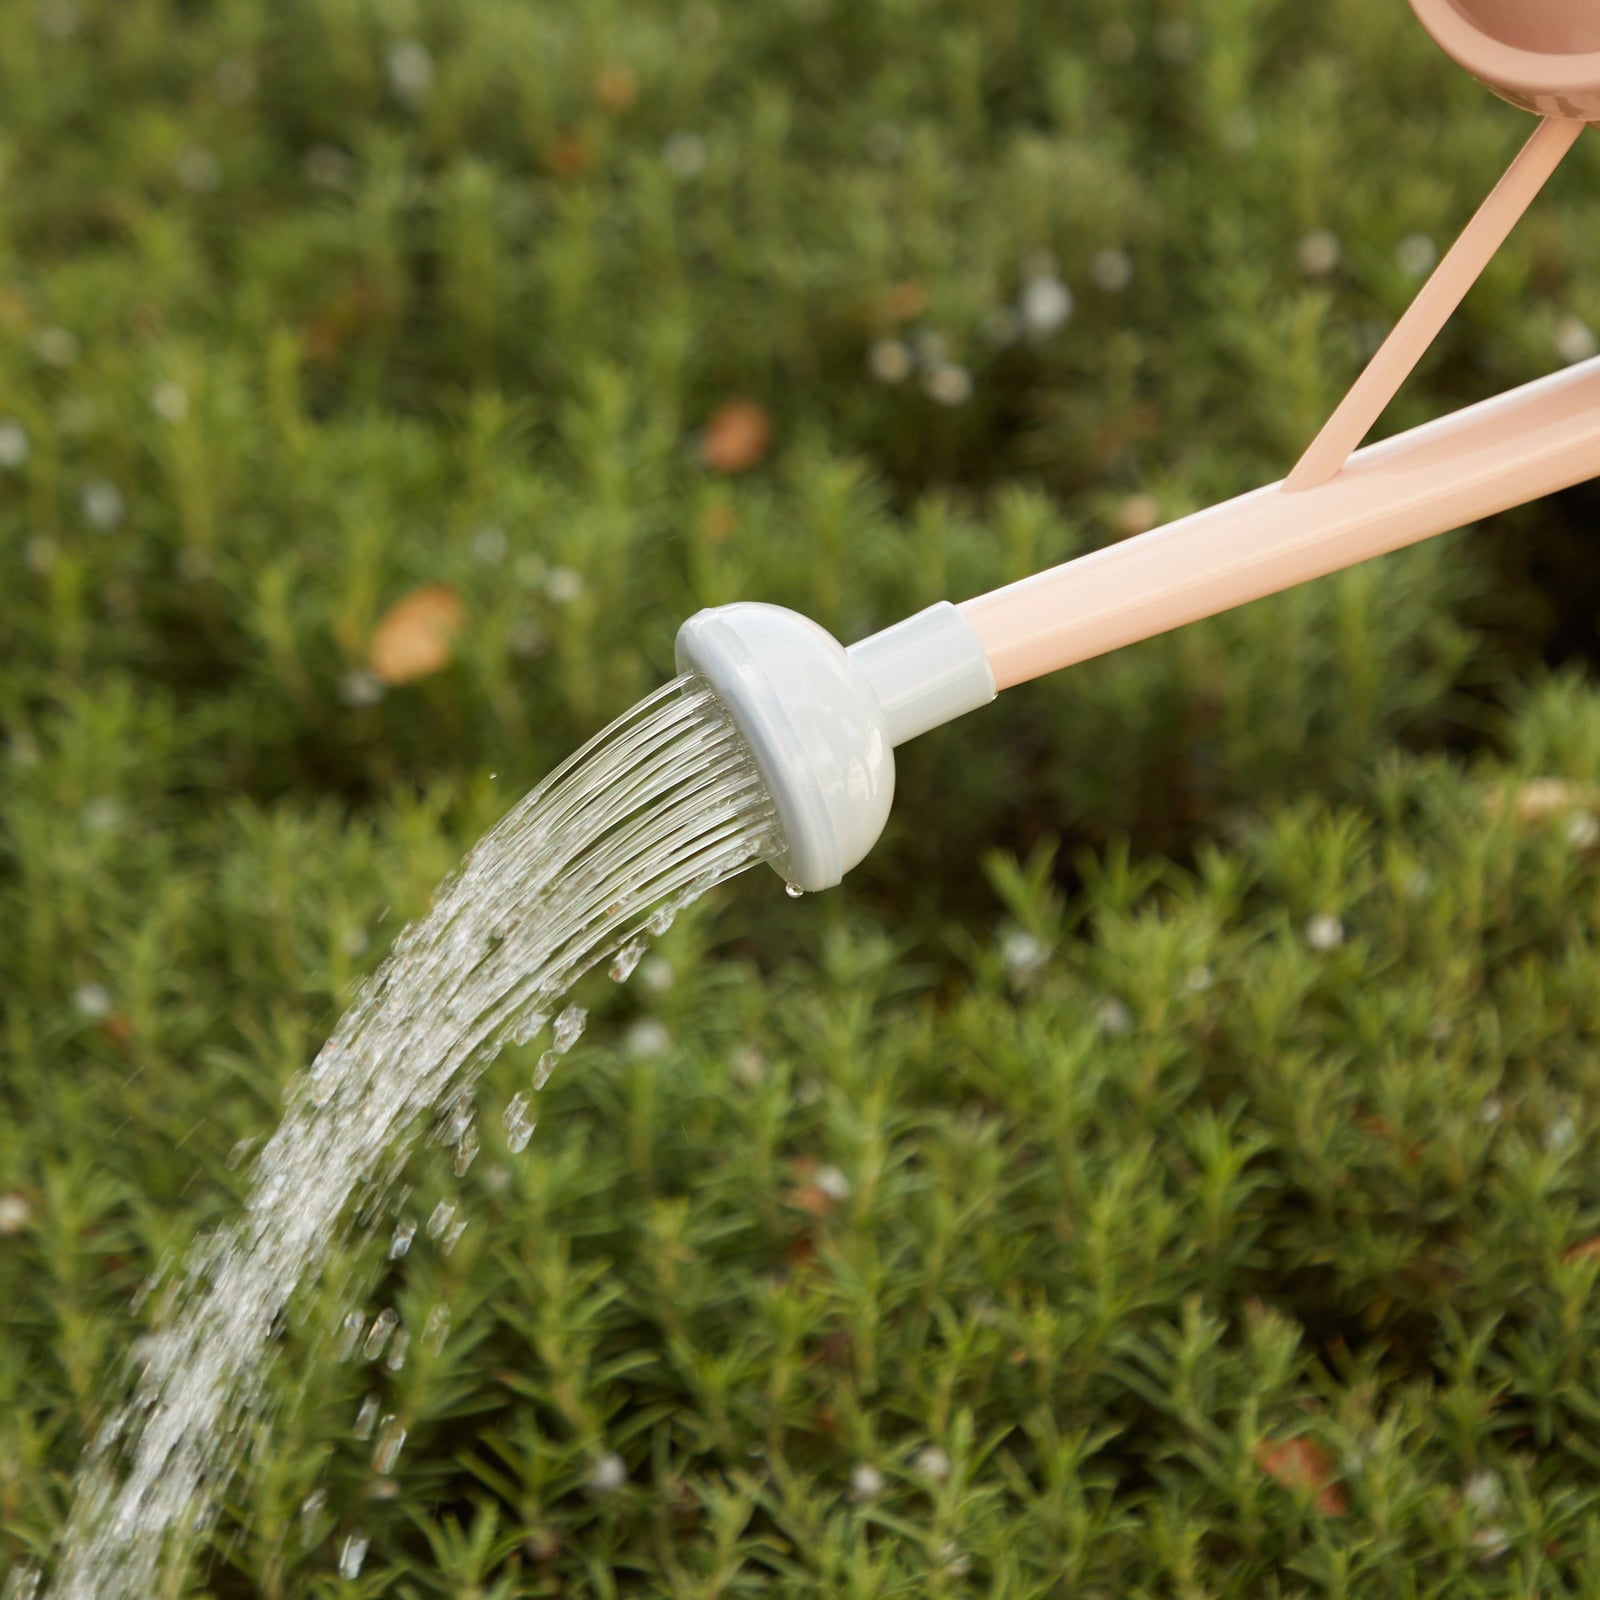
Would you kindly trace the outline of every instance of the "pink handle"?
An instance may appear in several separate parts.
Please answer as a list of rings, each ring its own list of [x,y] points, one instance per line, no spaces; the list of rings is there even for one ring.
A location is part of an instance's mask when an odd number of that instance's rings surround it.
[[[1320,486],[1290,493],[1277,483],[964,603],[961,609],[979,638],[1001,689],[1377,556],[1600,475],[1600,362],[1599,357],[1359,451],[1335,477]]]
[[[1338,471],[1362,440],[1540,190],[1587,125],[1580,121],[1545,120],[1536,129],[1287,478],[1284,487],[1298,491],[1326,481]]]

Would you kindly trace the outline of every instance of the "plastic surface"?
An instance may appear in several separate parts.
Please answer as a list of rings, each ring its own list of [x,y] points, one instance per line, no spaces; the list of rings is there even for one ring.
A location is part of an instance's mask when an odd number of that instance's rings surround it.
[[[1295,493],[1275,484],[975,599],[960,607],[982,643],[1001,689],[1387,552],[1572,485],[1600,473],[1600,357],[1360,451],[1329,483]]]
[[[1284,482],[1289,490],[1300,490],[1325,482],[1345,464],[1514,226],[1586,126],[1581,122],[1545,119],[1534,132]]]
[[[808,891],[831,887],[870,850],[882,831],[893,797],[894,769],[888,721],[864,677],[838,642],[818,625],[793,610],[759,603],[739,603],[700,611],[680,627],[676,648],[679,667],[706,675],[749,744],[776,806],[787,849],[773,865],[791,884]]]
[[[942,602],[846,650],[821,627],[793,610],[760,603],[739,603],[701,611],[682,625],[677,638],[678,665],[706,675],[748,742],[776,807],[787,848],[774,866],[791,883],[807,891],[831,887],[867,854],[882,832],[894,794],[893,747],[992,699],[997,691],[986,655],[959,609]]]
[[[950,602],[940,602],[849,647],[848,655],[867,680],[884,714],[894,747],[991,701],[998,692],[983,649],[965,616]]]
[[[1600,7],[1592,0],[1409,0],[1418,18],[1446,54],[1508,101],[1544,116],[1590,121],[1600,118]]]

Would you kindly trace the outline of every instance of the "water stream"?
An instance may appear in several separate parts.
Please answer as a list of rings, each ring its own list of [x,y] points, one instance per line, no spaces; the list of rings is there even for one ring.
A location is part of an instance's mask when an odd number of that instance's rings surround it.
[[[462,1172],[476,1149],[470,1094],[475,1077],[506,1041],[528,1042],[554,1017],[552,1039],[527,1090],[506,1109],[507,1143],[520,1150],[532,1135],[538,1090],[585,1020],[576,1006],[557,1012],[561,998],[582,972],[615,951],[614,971],[625,977],[646,938],[664,931],[677,909],[775,849],[777,824],[749,753],[702,679],[680,677],[621,717],[513,809],[472,851],[425,917],[404,932],[291,1095],[284,1119],[256,1160],[244,1213],[195,1248],[159,1330],[142,1341],[132,1397],[109,1418],[85,1458],[52,1592],[62,1600],[147,1600],[161,1576],[188,1560],[190,1542],[236,1464],[233,1440],[260,1400],[280,1320],[296,1287],[320,1266],[348,1223],[353,1194],[368,1201],[394,1183],[432,1113],[441,1116]],[[423,1337],[425,1329],[384,1328],[384,1338]]]

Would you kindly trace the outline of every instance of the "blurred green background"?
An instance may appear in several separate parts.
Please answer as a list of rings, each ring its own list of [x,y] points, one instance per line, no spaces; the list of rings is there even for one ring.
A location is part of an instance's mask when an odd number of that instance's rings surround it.
[[[938,598],[961,598],[1282,475],[1531,126],[1439,57],[1400,0],[546,0],[0,0],[0,1569],[48,1565],[78,1452],[157,1307],[137,1286],[241,1203],[248,1151],[366,973],[475,836],[566,753],[670,673],[675,625],[697,606],[748,597],[795,605],[850,639]],[[416,1206],[462,1205],[462,1242],[390,1264],[358,1237],[295,1311],[249,1466],[174,1596],[1585,1595],[1600,1572],[1597,955],[1600,750],[1594,490],[1582,490],[1037,684],[905,751],[890,834],[844,888],[794,905],[759,870],[680,923],[626,991],[593,984],[597,1020],[550,1090],[532,1148],[507,1153],[499,1113],[539,1050],[509,1050],[482,1085],[485,1153],[461,1180],[430,1155],[413,1162]],[[1392,430],[1596,353],[1600,146],[1584,139],[1390,411]],[[333,1361],[326,1339],[354,1284],[419,1328],[443,1304],[452,1334],[398,1371]],[[406,1424],[406,1449],[380,1472],[353,1422],[369,1391]]]

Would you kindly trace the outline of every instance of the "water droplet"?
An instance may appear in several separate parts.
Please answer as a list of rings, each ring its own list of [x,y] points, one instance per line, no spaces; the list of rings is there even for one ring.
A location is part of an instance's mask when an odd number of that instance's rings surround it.
[[[538,1034],[548,1020],[547,1014],[537,1012],[533,1012],[512,1024],[509,1030],[509,1037],[514,1044],[526,1044]]]
[[[559,1060],[559,1052],[551,1049],[543,1052],[536,1067],[532,1080],[532,1087],[535,1092],[541,1091],[547,1084]]]
[[[528,1116],[529,1097],[518,1092],[508,1104],[504,1116],[508,1148],[514,1153],[521,1153],[530,1142],[536,1125]]]
[[[475,1128],[468,1127],[457,1143],[454,1170],[457,1177],[464,1176],[479,1152],[479,1143]]]
[[[410,1333],[401,1327],[395,1334],[385,1366],[392,1372],[398,1372],[404,1367],[410,1345]]]
[[[365,1323],[364,1316],[359,1312],[351,1312],[344,1319],[340,1338],[336,1353],[336,1359],[341,1362],[350,1360],[362,1339]]]
[[[570,1005],[561,1012],[556,1019],[553,1030],[552,1045],[556,1053],[564,1053],[572,1047],[582,1035],[588,1018],[587,1009],[577,1005]]]
[[[423,1336],[423,1346],[428,1355],[437,1356],[442,1350],[450,1328],[451,1316],[449,1309],[443,1305],[438,1305],[431,1310],[425,1324]]]
[[[642,1058],[653,1058],[664,1054],[671,1048],[672,1040],[670,1032],[658,1018],[645,1017],[638,1020],[629,1028],[625,1041],[625,1048],[630,1055]]]
[[[650,938],[658,938],[665,934],[672,926],[678,909],[676,905],[669,902],[652,913],[645,923],[645,931]]]
[[[36,1600],[41,1588],[42,1575],[39,1569],[29,1566],[15,1568],[7,1580],[4,1592],[4,1600]]]
[[[326,1491],[319,1487],[309,1492],[301,1503],[300,1512],[301,1545],[308,1548],[317,1541],[318,1531],[318,1524],[326,1505]]]
[[[391,1241],[388,1253],[391,1260],[396,1260],[405,1256],[409,1250],[417,1230],[417,1225],[414,1220],[402,1219],[396,1225]]]
[[[387,1307],[374,1318],[363,1347],[363,1358],[368,1361],[376,1360],[384,1351],[399,1322],[398,1313]]]
[[[338,1571],[342,1578],[353,1579],[359,1576],[369,1547],[369,1539],[364,1530],[356,1529],[346,1537],[340,1551]]]
[[[354,1435],[358,1440],[365,1441],[371,1438],[379,1415],[380,1403],[376,1395],[369,1395],[364,1400],[358,1412],[354,1428]]]
[[[631,976],[637,967],[647,948],[646,941],[637,939],[622,947],[615,956],[608,970],[611,980],[618,983],[623,983]]]
[[[803,896],[804,890],[797,884],[793,882],[786,882],[785,887],[785,891],[788,896],[793,899],[798,899]]]
[[[383,1419],[373,1453],[372,1462],[375,1471],[386,1475],[391,1472],[407,1437],[407,1431],[394,1414],[388,1414]]]
[[[617,1452],[608,1452],[596,1460],[589,1474],[588,1485],[591,1490],[600,1494],[613,1493],[623,1487],[627,1480],[626,1463]]]
[[[468,1224],[468,1218],[462,1217],[451,1226],[440,1241],[440,1250],[443,1255],[447,1256],[451,1254],[459,1241]]]
[[[447,1229],[454,1215],[455,1207],[451,1201],[441,1200],[431,1213],[426,1226],[427,1237],[437,1240]]]
[[[230,1151],[226,1161],[226,1165],[230,1171],[238,1169],[254,1146],[255,1140],[251,1136],[238,1140]]]

